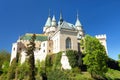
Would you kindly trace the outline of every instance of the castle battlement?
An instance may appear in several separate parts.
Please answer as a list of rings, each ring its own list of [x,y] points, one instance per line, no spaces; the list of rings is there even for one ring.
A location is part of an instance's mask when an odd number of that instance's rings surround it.
[[[101,34],[103,35],[95,35],[96,38],[101,39],[106,39],[106,34]]]

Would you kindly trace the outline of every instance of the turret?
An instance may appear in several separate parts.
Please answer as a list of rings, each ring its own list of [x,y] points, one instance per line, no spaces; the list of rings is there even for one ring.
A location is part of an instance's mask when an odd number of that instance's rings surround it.
[[[83,30],[81,22],[80,23],[78,12],[77,15],[77,20],[76,18],[75,26],[79,33],[78,35],[83,37],[84,35],[84,30]]]
[[[55,32],[56,30],[56,25],[57,27],[55,16],[53,15],[51,26],[49,32],[52,33],[50,32]]]
[[[57,24],[61,25],[63,21],[62,13],[60,13],[60,16],[59,23]]]
[[[75,25],[78,30],[82,30],[82,25],[79,19],[78,13],[77,15],[77,19]]]
[[[105,48],[106,50],[107,55],[108,54],[107,45],[106,41],[107,43],[106,39],[107,40],[106,34],[102,34],[104,35],[97,35],[95,36]]]
[[[43,32],[46,32],[46,29],[50,27],[51,25],[51,19],[50,15],[49,15],[47,20],[43,29]]]
[[[52,27],[56,27],[57,26],[56,22],[55,15],[53,15],[52,22]]]

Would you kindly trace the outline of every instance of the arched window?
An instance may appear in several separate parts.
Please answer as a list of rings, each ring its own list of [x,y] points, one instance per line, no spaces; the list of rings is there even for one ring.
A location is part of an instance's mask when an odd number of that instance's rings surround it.
[[[66,40],[66,49],[71,49],[71,39],[68,37]]]

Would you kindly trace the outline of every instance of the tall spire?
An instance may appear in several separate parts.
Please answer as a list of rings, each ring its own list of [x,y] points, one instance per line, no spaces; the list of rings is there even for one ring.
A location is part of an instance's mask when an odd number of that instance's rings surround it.
[[[51,25],[51,21],[50,12],[50,8],[49,11],[48,18],[45,24],[46,27],[50,27]]]
[[[82,25],[79,19],[78,10],[77,12],[77,19],[75,25],[77,27],[81,27]]]
[[[50,8],[49,11],[48,17],[50,17]]]
[[[62,12],[60,12],[60,23],[61,25],[63,21]]]

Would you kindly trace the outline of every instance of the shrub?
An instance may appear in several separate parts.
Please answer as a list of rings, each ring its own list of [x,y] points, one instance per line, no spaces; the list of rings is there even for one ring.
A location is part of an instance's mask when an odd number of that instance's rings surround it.
[[[78,64],[78,62],[79,58],[78,53],[77,51],[72,50],[68,50],[67,49],[66,54],[69,60],[69,62],[72,68],[80,66]]]

